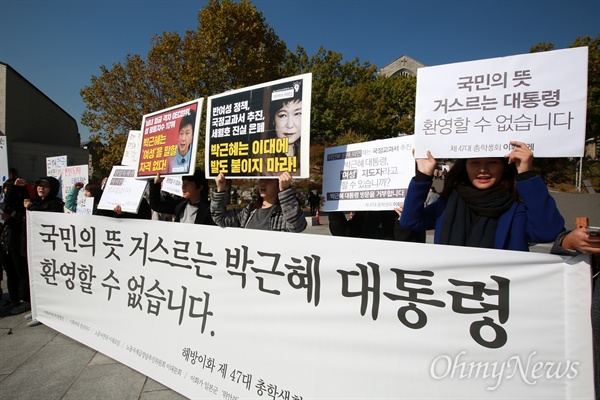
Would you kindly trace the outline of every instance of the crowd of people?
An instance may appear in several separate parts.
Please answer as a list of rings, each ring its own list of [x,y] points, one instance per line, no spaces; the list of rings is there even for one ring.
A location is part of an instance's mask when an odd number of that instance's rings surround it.
[[[331,235],[373,239],[406,241],[424,243],[426,231],[434,229],[434,244],[527,251],[531,243],[553,243],[551,253],[561,255],[594,254],[593,270],[592,319],[596,365],[600,366],[600,355],[596,345],[600,342],[600,287],[597,283],[600,236],[590,233],[583,227],[565,231],[565,222],[543,180],[533,172],[533,153],[523,142],[511,142],[513,149],[505,157],[460,159],[455,162],[444,177],[443,190],[438,194],[433,187],[437,161],[428,150],[426,158],[416,159],[416,172],[409,185],[404,205],[393,210],[383,211],[357,210],[349,220],[343,212],[328,212]],[[209,198],[209,184],[203,171],[198,169],[193,174],[182,177],[182,198],[166,197],[161,190],[162,177],[158,174],[150,183],[137,214],[123,213],[119,206],[110,211],[99,210],[97,206],[102,194],[102,185],[98,183],[76,183],[64,202],[59,196],[60,182],[54,177],[41,177],[30,184],[14,174],[3,183],[3,191],[0,263],[6,273],[9,296],[7,302],[0,306],[0,313],[15,315],[30,311],[30,301],[25,224],[26,210],[52,212],[75,211],[75,200],[79,191],[84,188],[86,197],[94,197],[93,214],[122,218],[152,218],[152,213],[168,214],[173,222],[301,233],[308,225],[292,184],[292,175],[286,171],[277,177],[258,179],[256,200],[241,208],[227,209],[227,184],[225,174],[217,175],[211,201]],[[317,196],[311,192],[310,205],[312,215],[318,210]],[[600,368],[596,368],[596,383],[600,382]]]

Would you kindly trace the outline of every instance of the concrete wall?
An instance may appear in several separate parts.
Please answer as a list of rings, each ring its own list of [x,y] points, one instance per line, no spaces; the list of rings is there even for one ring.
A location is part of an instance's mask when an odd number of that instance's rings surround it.
[[[21,142],[13,142],[10,152],[9,165],[17,169],[21,177],[30,181],[46,175],[46,157],[62,156],[67,155],[68,166],[81,165],[89,165],[89,160],[88,151],[78,147],[58,146]]]
[[[80,137],[76,120],[17,72],[8,65],[0,62],[0,132],[6,135],[8,166],[17,169],[21,177],[31,180],[46,174],[46,158],[55,156],[68,155],[68,165],[79,165],[88,164],[88,151],[81,148],[80,143]]]

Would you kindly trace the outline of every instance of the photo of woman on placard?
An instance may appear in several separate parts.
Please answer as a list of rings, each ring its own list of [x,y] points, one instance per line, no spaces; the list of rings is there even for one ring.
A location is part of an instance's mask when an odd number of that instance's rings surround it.
[[[288,144],[287,149],[281,149],[282,152],[267,155],[267,157],[291,157],[295,159],[296,170],[287,170],[293,176],[300,175],[300,165],[301,159],[300,155],[302,127],[302,81],[298,80],[278,85],[271,87],[271,92],[269,100],[268,123],[266,130],[267,138],[288,139]],[[267,171],[261,175],[273,175],[277,176],[282,171]]]
[[[284,154],[290,157],[296,156],[299,160],[300,151],[302,112],[302,93],[299,81],[292,84],[288,83],[286,88],[274,90],[271,95],[271,101],[269,115],[270,120],[269,129],[273,129],[277,138],[283,139],[288,138],[288,151]]]

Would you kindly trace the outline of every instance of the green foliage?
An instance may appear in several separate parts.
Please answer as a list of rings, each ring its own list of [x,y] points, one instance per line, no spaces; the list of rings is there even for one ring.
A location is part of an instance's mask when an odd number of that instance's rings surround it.
[[[94,167],[105,175],[113,165],[120,163],[128,132],[140,128],[143,115],[184,102],[281,78],[310,72],[313,76],[311,111],[311,179],[306,188],[320,184],[324,148],[333,146],[386,138],[413,133],[416,96],[416,79],[400,76],[385,77],[377,74],[377,66],[357,59],[344,61],[342,54],[320,47],[314,55],[308,55],[301,45],[291,52],[249,0],[211,0],[198,12],[198,27],[181,35],[176,32],[164,32],[151,39],[152,48],[145,57],[130,53],[123,62],[116,62],[111,67],[101,66],[99,75],[91,77],[90,85],[83,88],[80,92],[87,107],[81,121],[97,134],[91,139],[109,145],[99,148],[99,159]],[[588,95],[586,138],[597,137],[600,130],[600,34],[595,39],[579,36],[570,47],[587,46],[589,50]],[[551,185],[566,185],[575,182],[573,160],[536,160],[536,167]],[[204,137],[200,134],[196,166],[202,167],[204,159]],[[584,177],[590,177],[598,185],[597,163],[587,170],[584,162]],[[553,43],[539,43],[531,47],[530,52],[554,50]]]
[[[586,130],[586,139],[597,137],[600,133],[600,34],[593,40],[589,36],[583,37],[578,37],[570,47],[575,47],[588,46],[588,88],[587,107]]]
[[[366,62],[361,65],[358,59],[342,62],[343,58],[342,54],[320,48],[314,56],[308,57],[303,47],[297,47],[295,53],[289,52],[282,71],[289,75],[311,72],[313,76],[313,84],[311,102],[311,141],[318,143],[332,142],[339,135],[352,127],[352,118],[356,112],[349,101],[351,96],[350,89],[359,85],[375,80],[376,66]]]
[[[183,38],[175,32],[165,32],[152,38],[152,49],[144,59],[139,55],[128,55],[124,63],[116,62],[111,68],[100,66],[100,76],[92,76],[90,84],[80,91],[86,106],[81,122],[97,134],[94,138],[110,145],[101,151],[102,167],[120,164],[128,131],[140,129],[143,115],[198,98],[220,93],[232,89],[244,87],[279,78],[286,53],[286,45],[278,37],[252,3],[246,0],[210,0],[198,14],[199,25],[196,31],[188,30]],[[203,138],[199,136],[200,148],[204,149]]]
[[[594,40],[588,36],[576,38],[570,48],[588,46],[588,83],[586,129],[586,139],[598,137],[600,133],[600,33]],[[543,176],[549,186],[562,191],[573,191],[575,187],[577,165],[578,159],[555,158],[553,159],[535,159],[535,165],[538,173]],[[584,168],[582,172],[583,177],[591,180],[596,188],[600,183],[600,167],[598,161],[584,160]],[[530,53],[554,50],[554,43],[539,43],[530,49]]]
[[[358,133],[352,130],[348,130],[350,131],[345,132],[336,138],[336,139],[331,145],[326,147],[333,147],[366,142],[371,139],[366,135]]]
[[[582,37],[577,37],[574,42],[569,48],[588,46],[588,83],[587,106],[586,131],[586,139],[592,138],[598,136],[600,132],[600,34],[594,39],[588,36]],[[531,48],[530,53],[549,51],[554,50],[554,43],[539,43]]]

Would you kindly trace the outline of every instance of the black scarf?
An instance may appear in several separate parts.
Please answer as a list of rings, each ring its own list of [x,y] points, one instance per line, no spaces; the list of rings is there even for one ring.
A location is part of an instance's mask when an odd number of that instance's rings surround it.
[[[494,248],[495,235],[498,224],[499,217],[511,207],[514,201],[513,195],[505,190],[503,186],[499,185],[486,190],[480,190],[468,185],[458,185],[450,194],[442,223],[440,235],[440,244],[488,248]]]

